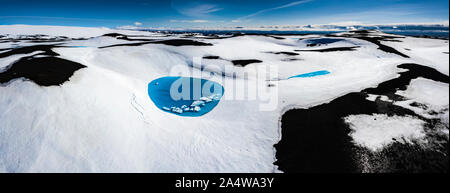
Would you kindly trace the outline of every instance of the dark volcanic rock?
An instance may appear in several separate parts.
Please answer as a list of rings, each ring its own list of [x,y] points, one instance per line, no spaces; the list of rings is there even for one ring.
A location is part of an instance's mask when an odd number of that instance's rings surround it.
[[[233,60],[232,63],[236,66],[240,66],[244,67],[249,64],[256,63],[260,63],[264,62],[260,60],[251,59],[249,60]]]
[[[339,35],[331,34],[325,36],[330,37],[343,37],[354,38],[364,40],[372,43],[377,45],[379,49],[385,52],[396,54],[403,57],[408,58],[410,57],[405,54],[404,54],[393,48],[385,45],[380,42],[383,41],[388,41],[399,42],[402,37],[386,35],[380,35],[372,33],[376,31],[369,30],[358,30],[354,31],[349,31],[352,33],[348,34],[343,34]]]
[[[55,57],[40,57],[42,58],[25,57],[14,63],[5,71],[0,73],[0,84],[8,83],[12,80],[20,78],[24,78],[32,81],[39,85],[44,86],[61,85],[68,80],[73,75],[76,70],[87,67],[81,64],[67,60]]]
[[[113,38],[122,37],[126,37],[126,35],[117,33],[107,33],[109,34],[105,34],[102,36],[109,37],[115,37]]]
[[[363,34],[368,34],[374,31],[366,30],[354,30],[349,32],[352,32],[350,33]]]
[[[269,37],[279,40],[283,40],[286,39],[286,38],[278,36],[274,36],[268,35],[266,36]]]
[[[286,62],[298,61],[302,61],[304,59],[296,58],[287,58],[280,60]]]
[[[113,45],[109,46],[101,47],[99,48],[104,48],[122,46],[139,46],[147,44],[161,44],[173,46],[212,46],[212,44],[203,42],[186,39],[174,39],[164,40],[152,39],[148,39],[128,38],[131,37],[148,37],[146,36],[128,36],[123,34],[116,33],[112,33],[108,34],[102,35],[108,37],[112,37],[123,40],[132,41],[139,41],[138,43],[122,44]]]
[[[413,144],[396,142],[389,145],[378,152],[373,152],[363,148],[359,148],[357,157],[358,156],[364,157],[357,159],[364,160],[360,164],[368,166],[364,172],[371,173],[448,173],[449,169],[449,162],[448,155],[442,152],[449,152],[448,139],[441,139],[442,141],[441,147],[435,149],[438,150],[432,150],[422,147],[423,145],[413,141]]]
[[[173,39],[169,40],[165,40],[152,42],[150,43],[157,44],[161,44],[173,46],[212,46],[213,44],[196,41],[192,40],[182,39]]]
[[[396,115],[400,116],[409,115],[426,121],[431,129],[436,124],[436,120],[428,120],[409,110],[378,99],[374,102],[366,100],[367,94],[374,94],[385,95],[392,99],[396,98],[393,93],[400,89],[405,89],[410,84],[411,80],[420,77],[428,78],[437,81],[448,83],[449,77],[438,72],[431,68],[414,64],[403,64],[398,67],[410,70],[400,73],[400,77],[383,83],[376,88],[370,88],[359,92],[347,94],[328,103],[307,109],[291,109],[282,116],[281,124],[283,139],[275,145],[277,161],[275,163],[283,171],[288,173],[307,172],[322,173],[344,172],[348,173],[361,172],[366,169],[361,164],[369,165],[373,169],[364,172],[447,172],[449,167],[448,155],[441,152],[448,152],[448,138],[429,135],[429,143],[436,143],[436,149],[423,149],[420,145],[396,143],[384,148],[381,152],[373,152],[352,143],[352,139],[349,135],[351,131],[348,125],[344,122],[343,118],[352,115],[365,114],[369,115],[376,114],[386,114],[390,116]]]
[[[294,50],[297,52],[328,52],[345,51],[354,51],[358,50],[355,48],[359,48],[359,46],[356,46],[352,47],[343,47],[329,48],[323,49],[307,50]]]
[[[385,52],[396,54],[405,58],[409,58],[410,57],[406,55],[391,47],[385,45],[380,42],[383,41],[399,41],[395,39],[400,39],[404,37],[391,36],[385,35],[379,35],[371,34],[371,31],[365,30],[361,30],[359,31],[350,31],[354,33],[355,34],[332,35],[334,34],[326,35],[329,37],[346,37],[359,39],[367,41],[377,45],[379,49]]]
[[[0,58],[8,57],[9,56],[19,54],[29,54],[36,51],[41,51],[45,52],[41,55],[56,56],[60,55],[51,50],[53,48],[58,46],[52,45],[33,45],[35,46],[30,46],[17,48],[13,49],[13,50],[2,53],[0,53]]]
[[[385,38],[377,37],[356,37],[356,38],[368,41],[379,46],[378,50],[379,49],[386,52],[396,54],[405,58],[409,58],[410,57],[402,53],[391,47],[385,45],[380,42],[381,41]]]
[[[212,60],[216,59],[220,59],[220,57],[218,56],[204,56],[203,59],[212,59]]]
[[[123,46],[139,46],[149,44],[162,44],[172,46],[211,46],[214,44],[206,43],[198,41],[184,39],[180,39],[162,40],[154,40],[148,41],[148,38],[145,42],[133,43],[123,44],[119,44],[101,47],[98,48],[107,48]]]
[[[409,71],[399,73],[401,77],[387,81],[380,84],[375,88],[369,88],[365,90],[365,92],[378,95],[385,95],[393,99],[398,99],[402,97],[395,95],[396,90],[406,90],[412,79],[415,79],[421,77],[445,83],[449,83],[449,77],[432,68],[415,64],[403,64],[398,66],[398,67],[403,69],[407,69]]]
[[[342,41],[344,41],[344,39],[330,38],[315,38],[311,39],[307,39],[306,41],[307,43],[307,47],[313,47],[322,45],[326,45]]]
[[[298,53],[290,52],[266,52],[269,53],[280,55],[295,56],[300,55]]]

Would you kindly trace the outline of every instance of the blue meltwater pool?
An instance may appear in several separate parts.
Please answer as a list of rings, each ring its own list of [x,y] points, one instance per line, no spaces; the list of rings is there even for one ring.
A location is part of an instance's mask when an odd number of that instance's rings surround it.
[[[308,73],[292,76],[287,79],[298,78],[305,78],[309,77],[320,76],[330,74],[330,72],[325,70],[321,71],[319,71]]]
[[[205,115],[214,109],[218,104],[223,96],[224,90],[223,86],[216,82],[203,79],[187,77],[162,77],[151,82],[148,86],[148,94],[155,105],[160,109],[168,113],[186,117],[197,117]]]

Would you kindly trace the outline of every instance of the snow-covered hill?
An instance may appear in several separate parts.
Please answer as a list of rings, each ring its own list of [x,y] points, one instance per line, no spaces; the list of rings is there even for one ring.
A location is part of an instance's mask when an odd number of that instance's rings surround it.
[[[367,137],[354,138],[356,145],[371,144],[367,148],[388,146],[392,141],[383,139],[397,137],[424,136],[419,134],[424,119],[435,119],[444,124],[443,132],[448,141],[448,92],[432,95],[433,91],[448,90],[449,60],[449,40],[428,39],[390,35],[375,31],[358,31],[327,35],[224,35],[206,36],[198,34],[165,34],[150,32],[90,28],[16,25],[12,26],[0,26],[0,172],[279,172],[275,145],[283,139],[280,119],[284,113],[294,108],[305,109],[329,103],[347,94],[377,87],[383,83],[400,77],[399,73],[408,71],[398,66],[409,62],[433,69],[447,78],[446,82],[420,78],[413,81],[406,91],[399,93],[404,99],[395,98],[395,105],[407,107],[399,102],[411,100],[426,106],[430,102],[434,112],[419,111],[414,115],[387,117],[383,115],[372,115],[385,125],[398,125],[392,128],[383,128],[378,132],[363,127],[380,125],[367,116],[354,115],[344,119],[357,132],[352,136],[382,135],[377,141]],[[174,75],[173,71],[180,68],[185,70],[183,76],[203,78],[206,73],[209,79],[221,83],[225,91],[222,99],[214,109],[201,117],[184,117],[159,109],[149,97],[148,84],[158,78]],[[261,66],[274,68],[275,75],[267,79],[254,70]],[[239,97],[256,91],[261,81],[269,96]],[[291,78],[295,76],[324,70],[330,73],[319,76]],[[387,93],[374,93],[366,100],[390,99]],[[415,126],[411,132],[400,122],[410,121]],[[273,108],[261,109],[261,105],[268,103],[267,99],[274,104]],[[393,133],[389,137],[390,129],[402,128]],[[315,128],[289,128],[313,130]],[[431,117],[422,113],[434,113]],[[309,117],[297,117],[300,121]],[[360,141],[368,138],[369,142]]]

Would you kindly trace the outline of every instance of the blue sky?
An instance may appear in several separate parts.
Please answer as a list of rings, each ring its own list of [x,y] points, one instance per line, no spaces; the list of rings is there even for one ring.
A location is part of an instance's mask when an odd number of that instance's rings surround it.
[[[145,27],[192,27],[249,26],[274,25],[293,25],[324,24],[348,22],[359,22],[367,24],[404,23],[427,23],[448,21],[449,9],[449,0],[443,0],[309,0],[124,0],[120,1],[110,0],[18,0],[0,0],[0,25],[19,24],[42,25],[91,26],[115,27],[129,25],[135,25]]]

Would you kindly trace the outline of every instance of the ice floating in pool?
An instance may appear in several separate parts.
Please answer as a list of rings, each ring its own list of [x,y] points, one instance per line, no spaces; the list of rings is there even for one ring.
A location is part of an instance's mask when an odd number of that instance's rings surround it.
[[[298,75],[290,77],[287,79],[296,78],[304,78],[318,76],[330,74],[330,72],[328,71],[322,70],[324,71],[319,71],[303,74]]]
[[[150,98],[158,108],[164,111],[181,116],[196,117],[203,116],[215,108],[223,96],[224,88],[216,82],[203,79],[184,77],[164,77],[152,81],[148,86],[148,91]]]

